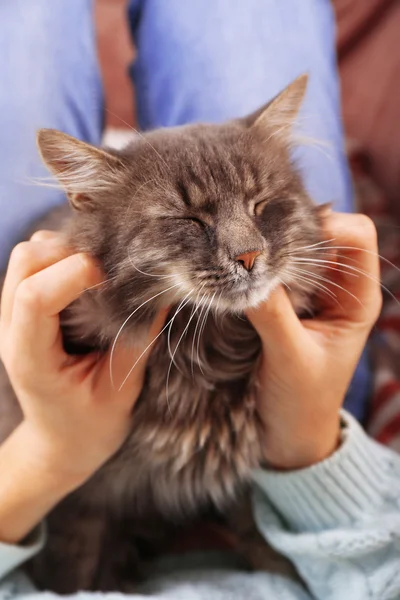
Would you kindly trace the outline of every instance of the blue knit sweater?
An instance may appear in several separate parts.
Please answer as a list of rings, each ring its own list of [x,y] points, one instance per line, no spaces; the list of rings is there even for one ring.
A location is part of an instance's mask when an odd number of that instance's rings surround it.
[[[259,529],[271,545],[295,564],[302,580],[295,581],[280,575],[264,572],[251,573],[240,571],[229,556],[210,553],[177,558],[169,557],[156,566],[153,579],[131,598],[161,600],[311,600],[400,600],[400,457],[369,439],[354,419],[344,412],[345,426],[341,447],[332,457],[310,468],[294,472],[282,473],[264,470],[254,473],[254,510]],[[44,542],[43,527],[39,527],[29,547],[0,545],[0,600],[6,600],[29,595],[29,600],[47,600],[53,595],[36,592],[30,582],[17,568],[39,550]],[[98,599],[102,594],[79,593],[79,600]],[[121,598],[120,594],[108,594],[108,599]]]

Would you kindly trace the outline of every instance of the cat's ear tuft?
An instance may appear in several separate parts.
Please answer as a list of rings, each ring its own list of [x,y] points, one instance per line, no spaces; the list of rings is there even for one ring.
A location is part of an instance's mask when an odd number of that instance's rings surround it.
[[[93,201],[99,193],[108,191],[120,180],[122,172],[122,164],[119,158],[108,152],[78,140],[62,132],[52,129],[40,129],[37,134],[37,144],[43,161],[65,190],[72,206],[79,210],[91,210],[93,206]]]
[[[308,74],[303,74],[296,79],[272,100],[267,104],[251,115],[246,120],[247,125],[260,131],[262,133],[267,131],[269,135],[275,135],[288,140],[290,139],[293,126],[297,118],[304,99],[308,83]]]

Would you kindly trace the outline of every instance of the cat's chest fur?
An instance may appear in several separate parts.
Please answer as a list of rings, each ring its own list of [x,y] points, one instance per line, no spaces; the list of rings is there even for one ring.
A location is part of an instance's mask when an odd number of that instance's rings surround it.
[[[193,315],[192,308],[188,307],[179,312],[172,323],[158,339],[148,365],[145,386],[132,414],[132,430],[122,449],[94,478],[89,487],[96,486],[96,499],[126,505],[134,499],[140,511],[145,511],[151,506],[165,513],[188,513],[210,502],[221,505],[237,492],[238,485],[247,479],[251,470],[261,459],[261,429],[255,403],[255,371],[260,348],[259,337],[244,318],[230,315],[215,318],[212,314],[203,322],[204,313],[187,324]]]

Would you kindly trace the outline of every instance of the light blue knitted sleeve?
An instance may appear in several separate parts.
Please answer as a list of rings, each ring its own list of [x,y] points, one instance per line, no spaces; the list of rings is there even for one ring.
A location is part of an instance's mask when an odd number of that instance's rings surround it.
[[[275,471],[260,471],[255,473],[254,509],[259,529],[274,547],[292,560],[314,597],[319,600],[388,600],[400,599],[400,456],[369,439],[360,426],[350,415],[342,413],[346,424],[340,449],[330,458],[310,468],[289,473],[279,473]]]

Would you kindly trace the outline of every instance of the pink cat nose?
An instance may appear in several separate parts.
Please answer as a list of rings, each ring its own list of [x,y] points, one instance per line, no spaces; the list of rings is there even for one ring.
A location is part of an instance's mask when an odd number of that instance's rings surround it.
[[[261,256],[261,251],[256,250],[258,251],[253,251],[244,253],[235,257],[236,261],[240,262],[247,271],[251,271],[254,265],[256,259],[260,254]]]

